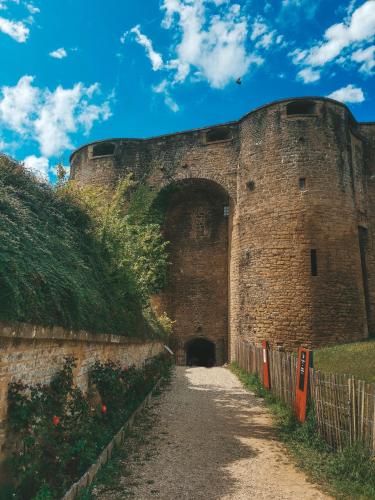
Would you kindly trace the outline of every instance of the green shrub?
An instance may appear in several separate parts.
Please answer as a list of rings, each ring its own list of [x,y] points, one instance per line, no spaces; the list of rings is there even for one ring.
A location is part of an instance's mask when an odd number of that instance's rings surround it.
[[[84,473],[153,387],[160,377],[168,377],[171,367],[170,359],[162,354],[146,362],[142,370],[131,367],[123,369],[117,364],[110,361],[103,364],[97,362],[90,371],[90,383],[100,395],[100,400],[94,400],[90,392],[86,397],[73,382],[73,371],[76,361],[72,358],[67,358],[63,368],[56,375],[49,385],[30,386],[19,383],[10,384],[8,394],[8,430],[18,442],[18,447],[10,460],[10,467],[13,472],[15,486],[12,492],[12,498],[21,499],[49,499],[59,498]]]
[[[134,336],[147,337],[164,334],[163,325],[153,314],[149,304],[149,296],[164,287],[167,265],[166,243],[163,239],[159,224],[151,221],[151,205],[156,193],[146,186],[138,185],[126,178],[114,192],[100,188],[80,189],[72,183],[60,183],[54,188],[38,181],[19,164],[1,155],[0,160],[0,321],[19,321],[45,325],[58,325],[70,329]],[[141,195],[146,193],[145,200],[143,205]]]

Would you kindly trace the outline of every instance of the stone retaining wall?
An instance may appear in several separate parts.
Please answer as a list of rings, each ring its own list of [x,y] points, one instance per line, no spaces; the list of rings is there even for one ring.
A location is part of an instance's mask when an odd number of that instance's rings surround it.
[[[0,322],[0,453],[0,460],[4,458],[6,451],[6,431],[7,397],[8,384],[12,381],[19,381],[30,384],[48,383],[56,372],[63,367],[65,356],[74,356],[78,362],[75,371],[75,380],[77,384],[84,392],[87,388],[88,376],[89,369],[97,359],[102,362],[108,360],[117,361],[124,366],[135,365],[140,366],[146,359],[156,355],[163,349],[162,343],[158,341],[141,341],[124,337],[108,335],[96,335],[85,332],[73,332],[55,327],[51,328],[22,324],[14,325]]]

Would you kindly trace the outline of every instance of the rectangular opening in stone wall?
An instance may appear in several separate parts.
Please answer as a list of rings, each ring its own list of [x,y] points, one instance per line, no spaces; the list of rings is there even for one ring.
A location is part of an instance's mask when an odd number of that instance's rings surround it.
[[[102,142],[104,143],[99,143],[94,145],[92,149],[92,156],[93,158],[103,156],[108,156],[113,155],[115,150],[115,146],[113,143],[109,142]]]
[[[306,179],[304,178],[300,178],[299,181],[299,189],[301,190],[305,190],[306,188]]]
[[[217,127],[213,129],[206,131],[205,138],[205,142],[208,143],[223,141],[228,141],[232,139],[232,132],[230,128],[229,127],[225,127],[221,126],[223,127]]]
[[[224,206],[224,217],[228,217],[229,215],[229,206]]]
[[[314,102],[310,101],[306,101],[302,100],[304,101],[297,101],[289,103],[286,107],[286,111],[288,116],[297,115],[310,115],[315,114],[315,108],[316,106]]]
[[[316,276],[318,275],[317,258],[317,250],[315,249],[311,249],[310,251],[311,269],[311,274],[312,276]]]

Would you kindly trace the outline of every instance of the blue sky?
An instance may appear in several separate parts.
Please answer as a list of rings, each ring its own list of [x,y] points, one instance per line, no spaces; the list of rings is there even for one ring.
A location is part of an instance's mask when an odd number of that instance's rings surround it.
[[[347,103],[358,121],[374,121],[375,0],[277,0],[261,1],[255,0],[101,0],[0,0],[0,150],[15,157],[40,175],[54,180],[54,166],[60,161],[67,165],[71,151],[86,142],[113,137],[147,137],[236,119],[257,106],[282,98],[307,95],[331,96]],[[235,84],[240,76],[243,84]]]

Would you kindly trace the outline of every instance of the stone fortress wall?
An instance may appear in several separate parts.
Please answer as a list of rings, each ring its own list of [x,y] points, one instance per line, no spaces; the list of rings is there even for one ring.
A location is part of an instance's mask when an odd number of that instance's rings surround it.
[[[132,172],[136,180],[142,180],[160,190],[172,184],[179,186],[166,217],[165,232],[170,242],[171,265],[169,285],[159,298],[159,307],[166,310],[175,321],[178,361],[183,364],[189,340],[201,337],[215,342],[217,364],[233,358],[236,339],[240,337],[258,343],[265,338],[274,347],[293,349],[302,344],[311,347],[365,338],[375,330],[375,252],[373,246],[373,233],[375,221],[375,123],[358,123],[345,105],[330,99],[313,97],[283,100],[256,109],[236,122],[147,139],[116,139],[92,143],[77,150],[71,155],[71,177],[80,184],[115,186],[119,179]]]

